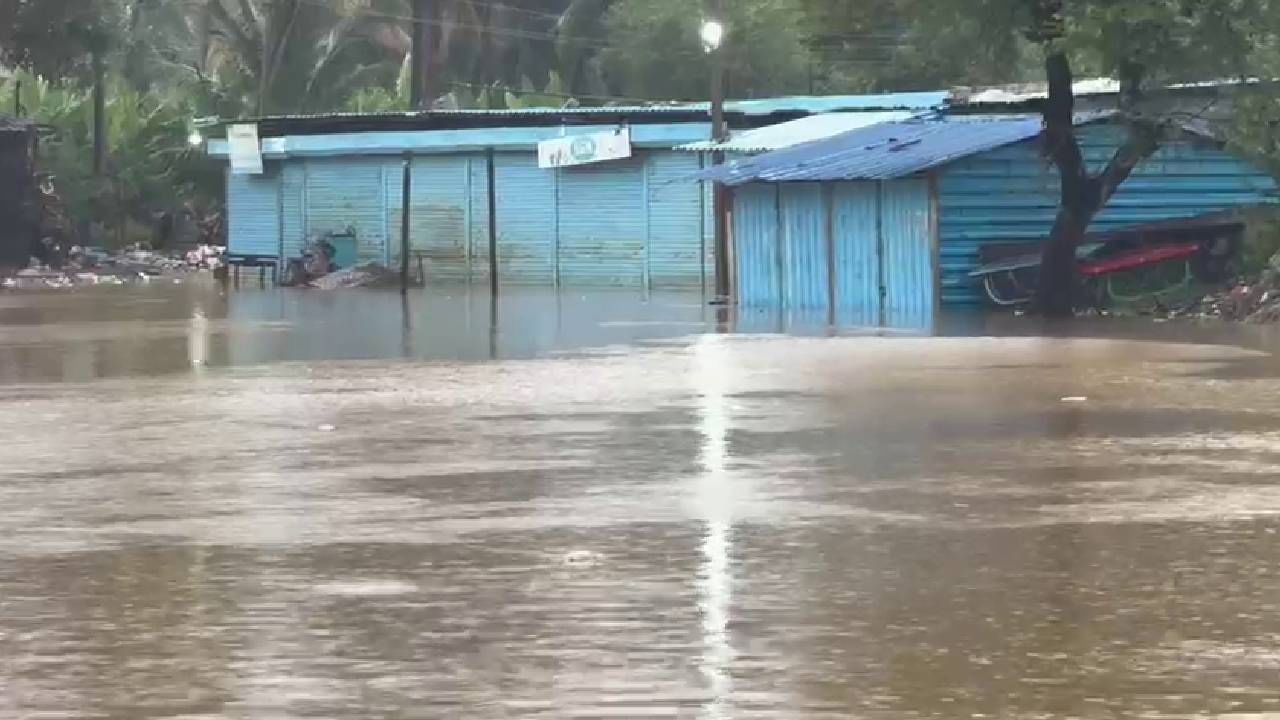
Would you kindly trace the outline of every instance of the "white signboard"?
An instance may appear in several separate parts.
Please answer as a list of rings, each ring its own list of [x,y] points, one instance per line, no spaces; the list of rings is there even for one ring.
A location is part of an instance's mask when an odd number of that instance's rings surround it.
[[[632,154],[630,131],[626,128],[621,128],[616,131],[576,135],[540,142],[538,146],[539,168],[554,168],[588,164],[617,159],[629,158]]]
[[[254,124],[239,124],[229,126],[227,132],[231,170],[235,174],[260,174],[264,173],[261,149],[258,134],[258,127]]]

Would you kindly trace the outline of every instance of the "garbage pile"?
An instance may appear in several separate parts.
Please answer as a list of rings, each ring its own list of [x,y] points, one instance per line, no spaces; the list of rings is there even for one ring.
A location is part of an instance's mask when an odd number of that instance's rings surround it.
[[[218,246],[202,245],[181,255],[158,253],[137,245],[113,254],[97,248],[72,247],[57,267],[45,264],[33,257],[28,266],[9,277],[0,278],[0,288],[22,290],[65,289],[101,285],[145,284],[158,280],[179,282],[192,273],[202,270],[215,270],[222,266],[226,248]]]
[[[351,288],[387,288],[398,287],[400,283],[400,275],[396,272],[389,269],[377,263],[370,263],[349,268],[338,270],[311,281],[309,286],[324,290],[333,290]]]
[[[1170,308],[1167,313],[1170,317],[1220,318],[1229,321],[1262,324],[1280,323],[1280,254],[1271,259],[1268,267],[1255,277],[1237,279],[1223,288],[1205,295],[1177,308]]]

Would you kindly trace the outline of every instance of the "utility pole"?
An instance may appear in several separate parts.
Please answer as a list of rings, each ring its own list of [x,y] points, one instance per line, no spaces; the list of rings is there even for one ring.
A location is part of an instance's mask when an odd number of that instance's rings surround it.
[[[431,61],[432,50],[431,45],[431,0],[413,0],[411,36],[412,40],[411,61],[410,98],[411,110],[428,110],[433,100],[431,88],[433,84]]]
[[[105,67],[103,56],[103,49],[96,43],[91,52],[91,60],[93,76],[93,86],[92,95],[93,113],[92,136],[93,141],[92,158],[92,168],[94,176],[102,176],[105,171],[107,148],[106,128]]]
[[[725,94],[725,69],[723,39],[726,33],[725,0],[710,0],[710,13],[701,32],[704,48],[710,56],[711,76],[710,98],[711,102],[712,138],[716,142],[723,142],[729,138],[724,114]],[[715,273],[715,302],[727,303],[731,296],[728,227],[728,192],[722,183],[716,182],[713,186],[714,249]],[[718,165],[724,163],[724,153],[717,150],[712,155],[713,164]]]

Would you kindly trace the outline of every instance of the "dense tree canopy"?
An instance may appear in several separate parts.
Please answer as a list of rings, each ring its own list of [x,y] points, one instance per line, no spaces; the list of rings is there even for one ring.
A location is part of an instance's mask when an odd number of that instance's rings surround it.
[[[427,101],[447,107],[492,107],[704,99],[709,89],[709,62],[697,38],[705,0],[157,0],[0,0],[0,72],[28,73],[22,107],[60,128],[59,139],[50,145],[58,174],[69,180],[85,176],[81,153],[57,151],[90,140],[92,123],[87,101],[93,55],[105,61],[110,159],[114,170],[137,166],[138,179],[190,172],[181,147],[195,117],[340,110],[409,109],[412,66],[425,68]],[[1104,202],[1124,163],[1142,158],[1170,120],[1168,107],[1151,102],[1167,83],[1238,77],[1272,78],[1280,69],[1280,0],[864,0],[726,0],[728,86],[730,96],[926,89],[1046,81],[1057,71],[1059,78],[1107,75],[1125,79],[1127,117],[1136,131],[1115,168],[1072,166],[1071,152],[1049,152],[1074,196],[1076,221],[1086,221]],[[1259,153],[1280,154],[1280,138],[1269,117],[1270,84],[1247,85],[1230,118],[1240,147]],[[174,195],[139,180],[144,189],[130,212],[143,217],[149,204],[174,203]],[[183,182],[163,184],[188,199],[217,193],[198,172]],[[1073,137],[1060,111],[1071,106],[1059,97],[1045,106],[1051,134]],[[11,107],[15,82],[0,80],[0,101]],[[416,28],[422,29],[423,58],[412,58]],[[166,154],[146,149],[177,148]]]

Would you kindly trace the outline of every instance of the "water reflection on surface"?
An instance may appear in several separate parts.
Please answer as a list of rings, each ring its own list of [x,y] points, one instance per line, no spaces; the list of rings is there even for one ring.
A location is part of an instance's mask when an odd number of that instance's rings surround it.
[[[0,717],[203,718],[581,718],[1264,717],[1280,712],[1280,489],[1280,405],[1272,340],[1263,329],[1110,323],[1041,328],[1025,320],[964,315],[940,319],[935,331],[950,337],[787,326],[815,338],[753,333],[690,297],[512,292],[493,325],[487,298],[465,294],[299,293],[179,287],[145,292],[0,296]]]

